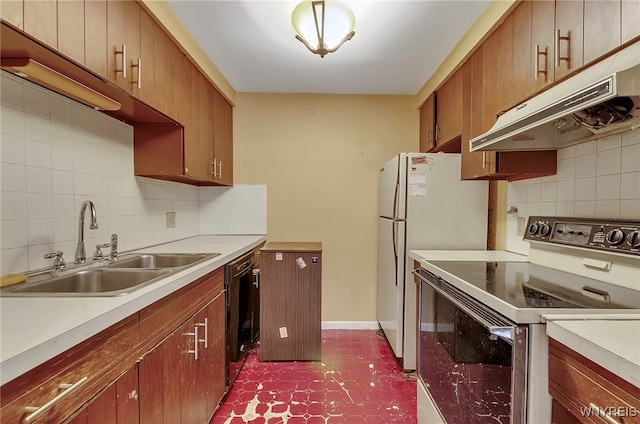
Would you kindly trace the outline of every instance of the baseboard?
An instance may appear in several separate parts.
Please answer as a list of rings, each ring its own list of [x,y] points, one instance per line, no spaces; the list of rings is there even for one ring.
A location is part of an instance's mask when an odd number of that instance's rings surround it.
[[[378,321],[322,321],[321,328],[324,329],[338,329],[361,330],[377,330],[379,327]]]

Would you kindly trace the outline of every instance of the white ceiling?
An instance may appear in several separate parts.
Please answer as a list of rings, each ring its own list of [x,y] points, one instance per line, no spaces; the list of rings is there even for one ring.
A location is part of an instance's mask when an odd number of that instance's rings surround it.
[[[364,94],[416,94],[465,33],[489,4],[491,0],[385,0],[342,0],[353,10],[356,17],[355,36],[337,51],[322,58],[311,53],[297,40],[290,20],[291,12],[300,0],[256,1],[168,0],[169,5],[229,82],[237,92],[335,93]]]

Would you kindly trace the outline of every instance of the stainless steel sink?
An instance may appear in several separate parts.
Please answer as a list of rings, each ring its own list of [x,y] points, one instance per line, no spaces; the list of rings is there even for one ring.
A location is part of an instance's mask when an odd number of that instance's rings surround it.
[[[184,267],[195,264],[202,261],[207,260],[220,255],[218,252],[211,254],[141,254],[131,257],[122,257],[116,262],[107,265],[107,268],[173,268]]]
[[[166,269],[142,269],[138,270],[112,269],[98,268],[100,269],[89,269],[58,277],[48,278],[38,281],[37,277],[33,281],[2,289],[2,296],[51,296],[55,297],[62,296],[117,296],[127,294],[153,282],[172,272]]]
[[[164,253],[122,255],[118,261],[103,265],[97,263],[78,269],[65,271],[65,275],[59,276],[51,276],[48,272],[30,276],[25,283],[0,289],[0,296],[13,297],[94,297],[119,296],[127,294],[176,272],[220,255],[219,253],[205,254],[168,254]]]

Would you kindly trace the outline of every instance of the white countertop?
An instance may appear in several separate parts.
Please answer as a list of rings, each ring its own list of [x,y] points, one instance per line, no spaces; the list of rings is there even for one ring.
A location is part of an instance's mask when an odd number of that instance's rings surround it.
[[[216,257],[176,273],[124,296],[107,297],[0,297],[0,386],[27,371],[59,354],[169,294],[231,261],[262,243],[267,237],[260,235],[238,235],[236,236],[198,236],[139,250],[135,252],[176,253],[221,253]]]
[[[578,315],[556,315],[550,314],[544,316],[547,320],[547,335],[638,387],[640,387],[640,315],[628,315],[623,317],[612,315]]]
[[[408,256],[417,261],[427,261],[431,260],[436,261],[504,261],[527,262],[527,256],[506,251],[476,250],[411,250]]]

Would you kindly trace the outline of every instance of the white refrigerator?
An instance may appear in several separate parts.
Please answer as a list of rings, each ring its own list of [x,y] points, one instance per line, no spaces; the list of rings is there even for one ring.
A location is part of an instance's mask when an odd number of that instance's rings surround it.
[[[384,164],[379,174],[379,206],[377,314],[378,321],[397,358],[401,359],[404,370],[416,370],[416,288],[413,282],[413,260],[407,256],[410,250],[486,250],[487,231],[488,181],[461,181],[461,154],[431,153],[401,153]]]

